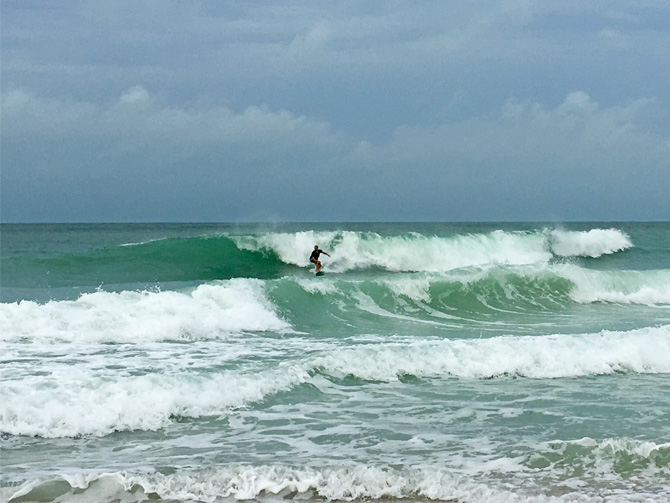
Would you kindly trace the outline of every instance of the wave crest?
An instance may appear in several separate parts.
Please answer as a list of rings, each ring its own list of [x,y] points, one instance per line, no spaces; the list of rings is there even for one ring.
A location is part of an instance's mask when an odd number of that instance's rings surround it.
[[[101,291],[83,295],[75,301],[52,301],[42,304],[30,301],[0,304],[0,339],[7,340],[25,337],[30,339],[41,338],[74,341],[135,343],[153,340],[173,340],[217,337],[227,333],[254,332],[273,330],[281,332],[290,330],[289,324],[278,317],[263,292],[263,281],[251,279],[234,279],[219,283],[201,285],[188,292],[163,291],[143,292],[126,291],[115,293]]]
[[[332,258],[324,258],[330,272],[343,272],[359,269],[377,268],[395,272],[443,272],[466,267],[496,264],[515,265],[545,264],[555,257],[598,257],[627,249],[633,246],[628,236],[618,229],[593,229],[585,232],[558,231],[510,232],[499,230],[488,233],[433,236],[414,233],[387,236],[371,232],[336,231],[324,232],[271,233],[252,236],[241,236],[232,238],[241,250],[276,254],[282,262],[302,267],[310,266],[308,256],[315,243],[331,254]]]

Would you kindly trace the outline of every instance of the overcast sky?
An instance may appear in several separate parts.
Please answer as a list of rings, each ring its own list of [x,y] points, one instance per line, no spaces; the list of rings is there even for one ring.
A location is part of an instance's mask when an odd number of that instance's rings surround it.
[[[83,0],[1,0],[1,217],[4,222],[267,221],[670,220],[670,2],[663,0],[476,1],[260,1]]]

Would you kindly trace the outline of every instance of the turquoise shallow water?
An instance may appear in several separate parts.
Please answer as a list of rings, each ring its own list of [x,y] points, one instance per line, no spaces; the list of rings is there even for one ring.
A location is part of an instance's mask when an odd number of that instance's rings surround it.
[[[161,501],[296,500],[581,501],[668,501],[670,489],[670,223],[490,224],[348,224],[208,224],[2,225],[0,295],[0,501]],[[324,277],[315,277],[307,259],[315,243],[328,252]]]

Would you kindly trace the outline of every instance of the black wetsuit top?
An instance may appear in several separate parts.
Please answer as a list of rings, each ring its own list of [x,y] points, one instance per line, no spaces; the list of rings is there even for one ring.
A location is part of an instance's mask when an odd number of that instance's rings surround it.
[[[311,255],[310,256],[310,262],[314,263],[318,260],[321,253],[324,253],[321,249],[312,251]]]

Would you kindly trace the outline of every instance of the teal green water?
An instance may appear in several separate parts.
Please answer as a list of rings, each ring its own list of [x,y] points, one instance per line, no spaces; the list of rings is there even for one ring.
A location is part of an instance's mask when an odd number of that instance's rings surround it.
[[[205,224],[3,225],[1,229],[0,312],[0,499],[8,501],[159,501],[297,500],[582,501],[668,501],[670,490],[670,223],[488,224],[345,224]],[[316,243],[324,250],[325,276],[316,277],[307,257]]]

